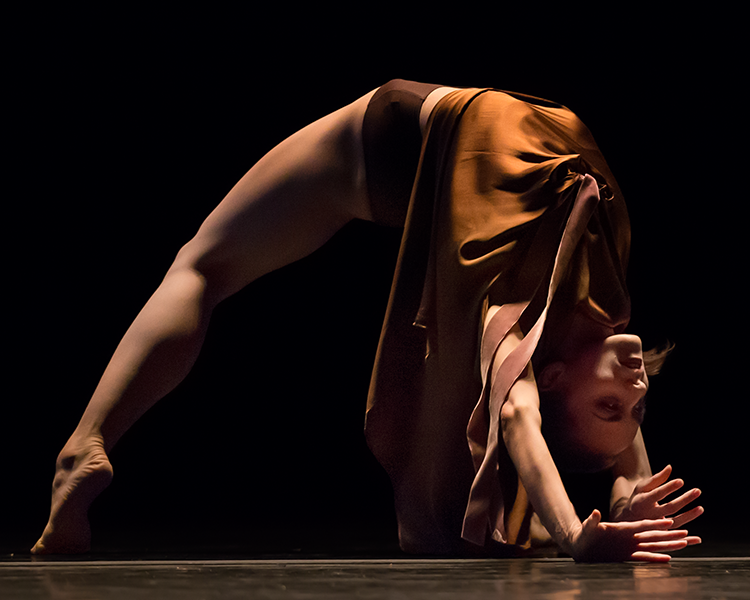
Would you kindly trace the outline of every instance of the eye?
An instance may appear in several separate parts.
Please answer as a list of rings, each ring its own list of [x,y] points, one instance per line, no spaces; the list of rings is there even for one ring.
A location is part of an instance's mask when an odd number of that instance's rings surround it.
[[[616,397],[605,397],[597,400],[595,405],[597,416],[602,419],[608,421],[620,421],[623,417],[622,403]]]
[[[597,407],[604,411],[609,412],[619,412],[621,406],[619,401],[615,398],[601,398],[597,403]]]

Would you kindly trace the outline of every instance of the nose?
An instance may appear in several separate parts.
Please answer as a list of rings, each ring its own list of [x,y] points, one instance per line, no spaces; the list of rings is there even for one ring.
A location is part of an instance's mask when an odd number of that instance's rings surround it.
[[[607,343],[613,348],[618,361],[624,366],[635,371],[643,370],[643,353],[641,340],[638,336],[627,334],[618,334],[607,339]]]
[[[648,388],[648,379],[646,374],[641,340],[638,336],[626,334],[619,334],[607,339],[614,351],[615,360],[614,367],[622,386],[623,384],[629,392],[628,396],[636,402],[643,396]]]

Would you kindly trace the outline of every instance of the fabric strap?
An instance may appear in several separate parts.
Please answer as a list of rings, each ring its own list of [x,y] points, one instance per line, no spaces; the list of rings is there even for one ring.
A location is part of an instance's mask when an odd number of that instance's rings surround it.
[[[500,442],[500,411],[512,387],[529,364],[543,330],[550,304],[576,248],[599,201],[598,185],[591,175],[583,175],[557,251],[547,293],[546,305],[535,323],[517,347],[502,361],[495,361],[495,355],[501,343],[529,306],[530,301],[503,305],[492,317],[487,325],[482,339],[481,366],[484,385],[478,402],[474,409],[467,428],[467,436],[476,474],[470,492],[463,523],[462,536],[465,540],[481,546],[485,545],[488,527],[493,540],[509,544],[505,521],[505,502],[513,499],[503,499],[498,473],[498,446]]]

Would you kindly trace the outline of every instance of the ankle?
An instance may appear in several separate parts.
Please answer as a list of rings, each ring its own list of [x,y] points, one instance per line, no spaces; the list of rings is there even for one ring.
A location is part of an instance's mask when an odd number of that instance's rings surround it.
[[[76,431],[68,440],[60,452],[57,458],[57,466],[62,469],[69,470],[82,461],[86,460],[94,454],[106,457],[103,440],[101,435],[91,433],[83,434]]]

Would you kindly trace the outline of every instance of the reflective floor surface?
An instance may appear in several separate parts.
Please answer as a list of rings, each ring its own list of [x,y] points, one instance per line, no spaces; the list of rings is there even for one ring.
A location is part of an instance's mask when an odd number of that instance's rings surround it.
[[[163,600],[256,599],[423,599],[428,600],[533,599],[566,600],[595,599],[654,598],[747,600],[750,596],[750,558],[677,558],[665,565],[631,563],[607,565],[577,564],[568,559],[447,560],[382,559],[212,560],[79,560],[73,561],[39,560],[0,562],[0,598],[10,600],[52,599],[57,600],[130,600],[153,599]]]

